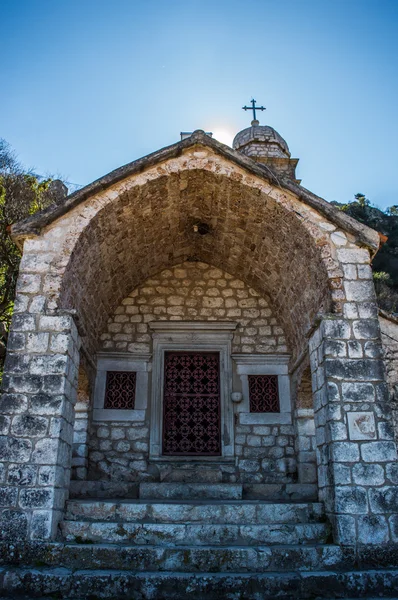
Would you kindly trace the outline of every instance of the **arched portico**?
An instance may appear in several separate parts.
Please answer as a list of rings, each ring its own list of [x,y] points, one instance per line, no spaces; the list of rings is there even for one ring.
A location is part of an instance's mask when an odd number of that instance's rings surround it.
[[[372,232],[357,231],[349,219],[344,229],[320,202],[305,203],[293,186],[280,187],[263,167],[250,167],[251,159],[234,159],[216,143],[198,135],[169,156],[158,156],[148,163],[83,190],[63,214],[45,215],[41,231],[33,236],[27,225],[15,233],[26,238],[8,357],[3,399],[7,488],[4,514],[10,534],[40,539],[53,537],[68,490],[73,416],[77,379],[79,343],[88,361],[94,357],[107,321],[124,298],[149,277],[188,260],[205,262],[236,277],[268,299],[285,332],[291,355],[291,373],[310,349],[320,490],[335,528],[335,540],[345,544],[363,543],[371,528],[379,544],[391,540],[395,511],[383,508],[379,487],[393,484],[395,445],[389,429],[390,417],[387,402],[368,249],[361,248],[365,238],[372,241]],[[23,476],[12,478],[10,474],[16,463]],[[380,467],[376,491],[374,463]],[[78,341],[74,315],[81,335]]]

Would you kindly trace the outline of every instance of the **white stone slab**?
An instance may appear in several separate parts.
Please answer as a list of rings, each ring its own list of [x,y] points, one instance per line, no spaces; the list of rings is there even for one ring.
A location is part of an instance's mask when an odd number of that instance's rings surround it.
[[[376,431],[374,415],[372,412],[351,412],[347,413],[348,421],[349,436],[351,440],[376,440]]]

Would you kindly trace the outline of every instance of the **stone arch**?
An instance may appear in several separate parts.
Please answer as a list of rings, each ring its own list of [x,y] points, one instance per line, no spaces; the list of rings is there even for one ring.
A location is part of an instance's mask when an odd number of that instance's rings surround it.
[[[325,235],[320,229],[304,220],[285,203],[278,202],[260,189],[243,184],[240,179],[197,170],[160,176],[144,185],[123,191],[95,215],[79,235],[66,266],[57,303],[60,308],[76,309],[86,334],[83,343],[88,354],[95,352],[99,343],[97,333],[103,330],[109,316],[129,291],[160,270],[187,260],[201,260],[231,273],[262,294],[270,297],[274,312],[284,328],[294,356],[299,356],[306,345],[306,335],[318,313],[331,311],[332,305],[332,289],[341,286],[326,268],[337,270]],[[206,236],[196,232],[194,225],[205,222],[210,230]]]

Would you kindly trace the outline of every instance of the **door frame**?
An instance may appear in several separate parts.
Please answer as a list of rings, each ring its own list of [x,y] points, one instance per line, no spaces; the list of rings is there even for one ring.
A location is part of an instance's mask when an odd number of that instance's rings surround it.
[[[153,332],[153,364],[150,425],[150,460],[169,462],[204,462],[234,461],[234,408],[231,400],[232,384],[232,370],[231,345],[234,332],[238,324],[234,322],[219,322],[215,321],[207,322],[160,321],[148,323]],[[221,455],[215,456],[170,456],[162,455],[163,423],[163,404],[164,360],[166,351],[218,352],[220,359],[220,393],[221,425]]]

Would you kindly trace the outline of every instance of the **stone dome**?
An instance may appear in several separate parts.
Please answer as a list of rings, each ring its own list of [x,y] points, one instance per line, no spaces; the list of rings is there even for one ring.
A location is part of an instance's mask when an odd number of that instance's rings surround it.
[[[269,126],[260,126],[257,121],[253,121],[251,126],[239,132],[235,137],[233,141],[233,148],[251,157],[265,158],[269,157],[278,158],[290,158],[290,154],[288,146],[286,142],[275,129]]]

